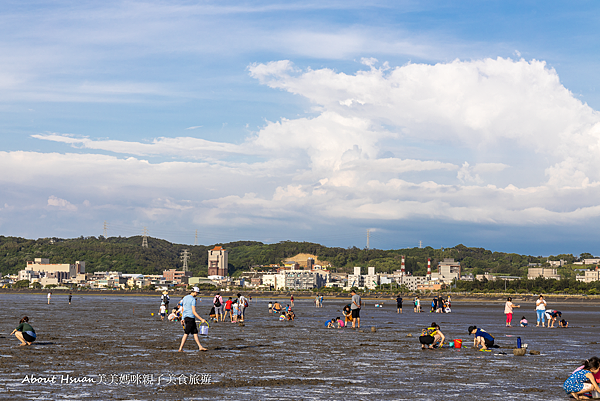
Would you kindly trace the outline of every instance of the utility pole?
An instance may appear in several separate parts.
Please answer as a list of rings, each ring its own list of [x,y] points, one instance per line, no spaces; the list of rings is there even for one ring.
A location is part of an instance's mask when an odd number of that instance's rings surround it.
[[[103,236],[106,240],[107,236],[108,225],[106,221],[104,221],[103,232]]]
[[[142,247],[144,248],[148,248],[147,235],[148,237],[148,231],[146,227],[145,226],[143,232],[143,236]]]
[[[195,234],[195,238],[194,245],[198,245],[198,231],[196,228]]]
[[[419,247],[421,250],[422,246],[422,241],[419,241]]]
[[[180,257],[183,263],[183,271],[186,272],[188,271],[188,260],[192,254],[187,252],[189,251],[186,249],[184,249]]]
[[[367,250],[369,249],[370,245],[370,231],[371,230],[367,229],[367,247],[366,245]]]

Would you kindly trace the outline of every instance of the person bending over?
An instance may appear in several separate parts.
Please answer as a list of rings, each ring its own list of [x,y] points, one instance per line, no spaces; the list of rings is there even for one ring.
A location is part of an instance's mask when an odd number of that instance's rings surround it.
[[[564,382],[563,387],[566,393],[572,395],[576,400],[583,399],[588,399],[588,397],[582,394],[593,391],[600,392],[595,376],[600,370],[600,359],[596,357],[592,357],[592,358],[585,360],[582,368],[580,368],[571,374],[569,378]]]
[[[430,327],[422,330],[422,333],[419,339],[423,350],[427,348],[432,349],[437,346],[441,346],[441,345],[445,339],[445,337],[441,331],[439,326],[434,321]]]
[[[482,350],[486,350],[490,348],[494,347],[494,343],[495,339],[493,336],[483,329],[480,329],[475,326],[471,326],[467,329],[469,334],[474,334],[474,347],[481,347]]]

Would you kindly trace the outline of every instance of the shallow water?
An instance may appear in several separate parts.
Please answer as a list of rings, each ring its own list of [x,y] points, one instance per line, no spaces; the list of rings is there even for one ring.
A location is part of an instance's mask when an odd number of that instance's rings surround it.
[[[561,383],[584,359],[600,354],[597,343],[600,320],[600,305],[553,303],[549,307],[560,310],[573,327],[561,329],[504,327],[503,303],[453,303],[451,314],[412,313],[412,308],[404,308],[404,314],[397,314],[394,300],[385,301],[384,308],[374,308],[374,301],[367,301],[361,313],[361,331],[349,329],[326,329],[322,323],[341,314],[340,309],[349,301],[326,300],[323,308],[315,308],[311,300],[295,300],[296,322],[280,321],[266,309],[269,299],[254,299],[248,310],[245,327],[227,323],[211,324],[208,337],[201,336],[201,343],[210,350],[201,354],[192,339],[188,339],[184,353],[176,353],[183,331],[178,323],[161,322],[157,314],[160,297],[142,297],[74,295],[72,305],[68,305],[67,295],[53,295],[51,305],[46,305],[46,295],[2,294],[0,300],[0,398],[22,399],[141,400],[175,399],[196,400],[282,399],[329,400],[349,399],[420,400],[566,400]],[[460,349],[421,350],[418,341],[419,330],[433,321],[437,322],[448,339],[460,338],[467,347]],[[501,348],[489,353],[471,349],[472,340],[467,333],[468,325],[478,325],[493,334]],[[9,334],[26,313],[39,336],[32,347],[16,347],[19,340]],[[541,355],[512,356],[518,335],[533,350],[541,350]],[[515,301],[523,307],[515,310],[515,323],[524,315],[535,325],[534,304]],[[207,317],[209,297],[197,305],[202,316]],[[48,380],[55,376],[55,383],[29,383],[31,376]],[[97,383],[64,383],[70,378]]]

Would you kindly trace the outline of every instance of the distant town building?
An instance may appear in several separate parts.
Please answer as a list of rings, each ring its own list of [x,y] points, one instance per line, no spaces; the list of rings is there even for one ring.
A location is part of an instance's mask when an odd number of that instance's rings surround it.
[[[596,264],[600,264],[600,258],[595,258],[593,259],[584,259],[583,264],[588,265]]]
[[[284,273],[278,273],[276,274],[264,274],[262,277],[262,285],[270,289],[277,290],[284,289],[286,284],[285,280],[286,280]]]
[[[547,263],[552,267],[561,267],[565,265],[566,263],[566,261],[561,259],[562,260],[556,261],[547,260]]]
[[[287,261],[285,262],[284,263],[284,270],[299,270],[300,266],[300,264],[295,261]]]
[[[461,267],[460,262],[455,262],[453,258],[445,258],[444,261],[438,263],[438,272],[431,274],[432,279],[436,279],[443,283],[449,284],[454,280],[461,280]]]
[[[417,291],[418,287],[426,284],[430,281],[427,276],[422,276],[402,275],[399,281],[397,281],[399,285],[404,285],[411,291]]]
[[[166,281],[170,281],[176,284],[188,284],[189,278],[192,277],[192,273],[184,271],[178,271],[175,269],[171,269],[163,271],[163,276]]]
[[[595,270],[587,271],[584,272],[584,275],[579,275],[576,277],[577,281],[588,283],[591,282],[600,281],[600,270],[597,266]]]
[[[354,287],[359,288],[365,288],[364,277],[361,273],[361,267],[354,267],[354,274],[349,274],[347,280],[347,287],[350,288]]]
[[[34,261],[27,261],[25,270],[19,271],[19,280],[28,280],[31,282],[39,282],[42,286],[51,285],[56,285],[74,280],[75,281],[79,275],[85,273],[85,262],[76,261],[75,264],[51,264],[47,258],[35,258]]]
[[[549,279],[555,279],[560,280],[560,276],[557,274],[557,270],[558,269],[554,268],[534,267],[536,268],[529,268],[527,278],[531,280],[537,278],[537,277],[541,277]]]
[[[228,276],[228,251],[220,246],[215,246],[214,248],[208,251],[208,278],[220,278]]]
[[[497,279],[496,276],[493,275],[487,272],[483,274],[477,274],[475,277],[475,279],[481,281],[485,279],[485,280],[490,281],[494,281]]]
[[[204,284],[213,285],[217,286],[219,283],[210,279],[207,277],[189,277],[188,280],[188,285],[192,286],[196,286]]]
[[[442,289],[444,285],[445,284],[439,283],[437,283],[433,281],[426,282],[428,283],[417,285],[416,291],[437,291]]]

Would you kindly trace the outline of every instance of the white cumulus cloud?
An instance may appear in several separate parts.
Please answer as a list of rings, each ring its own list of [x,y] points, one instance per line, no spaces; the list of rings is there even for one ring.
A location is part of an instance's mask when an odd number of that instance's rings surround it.
[[[492,224],[566,224],[600,216],[600,114],[579,100],[562,85],[556,72],[540,60],[489,59],[429,64],[410,64],[394,67],[367,57],[361,61],[365,69],[349,74],[326,68],[301,70],[288,60],[251,64],[248,73],[262,84],[307,98],[314,106],[311,115],[269,121],[238,144],[189,137],[161,137],[145,143],[48,133],[33,136],[37,139],[62,143],[77,148],[79,153],[2,152],[0,168],[14,173],[0,177],[0,184],[13,187],[26,186],[48,188],[76,196],[76,190],[85,190],[90,209],[126,206],[141,218],[166,221],[180,215],[186,221],[249,226],[275,224],[283,219],[311,227],[311,222],[338,219],[393,221],[421,218]],[[62,199],[50,197],[48,206],[77,212],[77,207]],[[86,154],[86,149],[112,153],[112,155]],[[154,156],[171,157],[171,161],[152,161]]]

